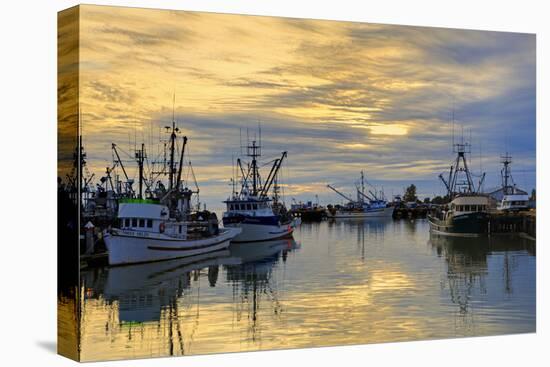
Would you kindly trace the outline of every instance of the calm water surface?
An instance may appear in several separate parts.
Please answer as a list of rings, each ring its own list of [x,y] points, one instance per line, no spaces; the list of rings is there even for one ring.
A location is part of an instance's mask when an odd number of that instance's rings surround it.
[[[427,221],[395,221],[391,220],[352,220],[304,224],[295,232],[294,239],[250,244],[232,245],[228,250],[198,258],[123,267],[92,269],[82,273],[82,305],[81,356],[83,360],[111,359],[291,348],[531,332],[535,332],[535,291],[536,255],[534,242],[520,238],[495,236],[483,239],[453,239],[430,236]]]

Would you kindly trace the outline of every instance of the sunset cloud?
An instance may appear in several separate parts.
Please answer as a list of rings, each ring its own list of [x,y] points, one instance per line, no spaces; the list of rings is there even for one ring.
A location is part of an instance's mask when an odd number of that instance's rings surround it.
[[[386,194],[400,193],[406,184],[416,182],[421,193],[430,196],[443,191],[436,176],[448,167],[453,157],[450,144],[452,132],[451,113],[454,109],[456,134],[473,135],[472,165],[479,171],[479,161],[487,175],[487,186],[496,186],[499,179],[499,156],[506,148],[515,156],[518,184],[529,190],[535,186],[535,35],[446,29],[174,11],[92,6],[80,6],[80,95],[84,137],[90,167],[100,178],[112,159],[110,148],[112,141],[129,151],[135,142],[155,143],[174,113],[179,126],[188,137],[191,159],[202,188],[200,193],[210,205],[217,206],[230,193],[231,160],[240,153],[239,142],[243,132],[253,133],[261,121],[265,160],[269,160],[284,150],[288,151],[288,192],[309,201],[317,194],[326,202],[340,200],[323,187],[328,182],[350,188],[363,169],[373,183],[384,187]],[[150,147],[151,154],[159,152],[156,147]],[[172,104],[174,92],[176,99],[174,111]]]

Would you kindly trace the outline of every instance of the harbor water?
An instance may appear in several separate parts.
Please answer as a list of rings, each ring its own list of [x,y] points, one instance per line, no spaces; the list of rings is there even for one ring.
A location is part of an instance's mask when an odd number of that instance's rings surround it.
[[[499,235],[483,238],[431,237],[426,219],[410,220],[353,219],[301,224],[294,233],[294,239],[231,245],[229,249],[195,258],[138,265],[87,269],[81,273],[81,325],[80,348],[82,360],[114,359],[247,351],[479,336],[534,332],[536,327],[536,251],[534,242],[517,236]]]

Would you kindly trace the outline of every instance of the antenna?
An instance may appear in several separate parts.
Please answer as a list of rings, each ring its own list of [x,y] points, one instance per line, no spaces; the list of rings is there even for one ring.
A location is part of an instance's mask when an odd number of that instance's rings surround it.
[[[262,146],[261,137],[261,124],[260,120],[258,120],[258,124],[259,136],[259,145]]]
[[[455,119],[454,104],[454,97],[453,95],[452,102],[452,113],[451,111],[452,117],[451,116],[452,126],[452,146],[454,147],[455,144],[454,139],[455,141],[454,130]]]
[[[240,143],[240,155],[243,155],[242,148],[242,127],[239,127]]]
[[[174,89],[173,96],[173,113],[172,120],[174,123],[175,119],[175,91]]]
[[[479,160],[480,174],[481,174],[483,169],[482,168],[482,142],[480,138],[479,145]]]
[[[236,189],[235,184],[235,178],[236,180],[235,173],[235,168],[236,170],[235,163],[235,157],[233,153],[232,156],[232,193],[231,198],[233,198],[235,194]]]
[[[473,129],[469,128],[469,140],[468,142],[471,146],[472,142],[472,130]],[[471,149],[470,152],[471,154]]]

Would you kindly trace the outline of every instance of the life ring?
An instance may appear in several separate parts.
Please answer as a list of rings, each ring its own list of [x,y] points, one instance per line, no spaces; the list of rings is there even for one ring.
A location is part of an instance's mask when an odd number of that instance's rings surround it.
[[[159,226],[159,232],[162,233],[165,231],[165,223],[163,222],[161,222]]]

